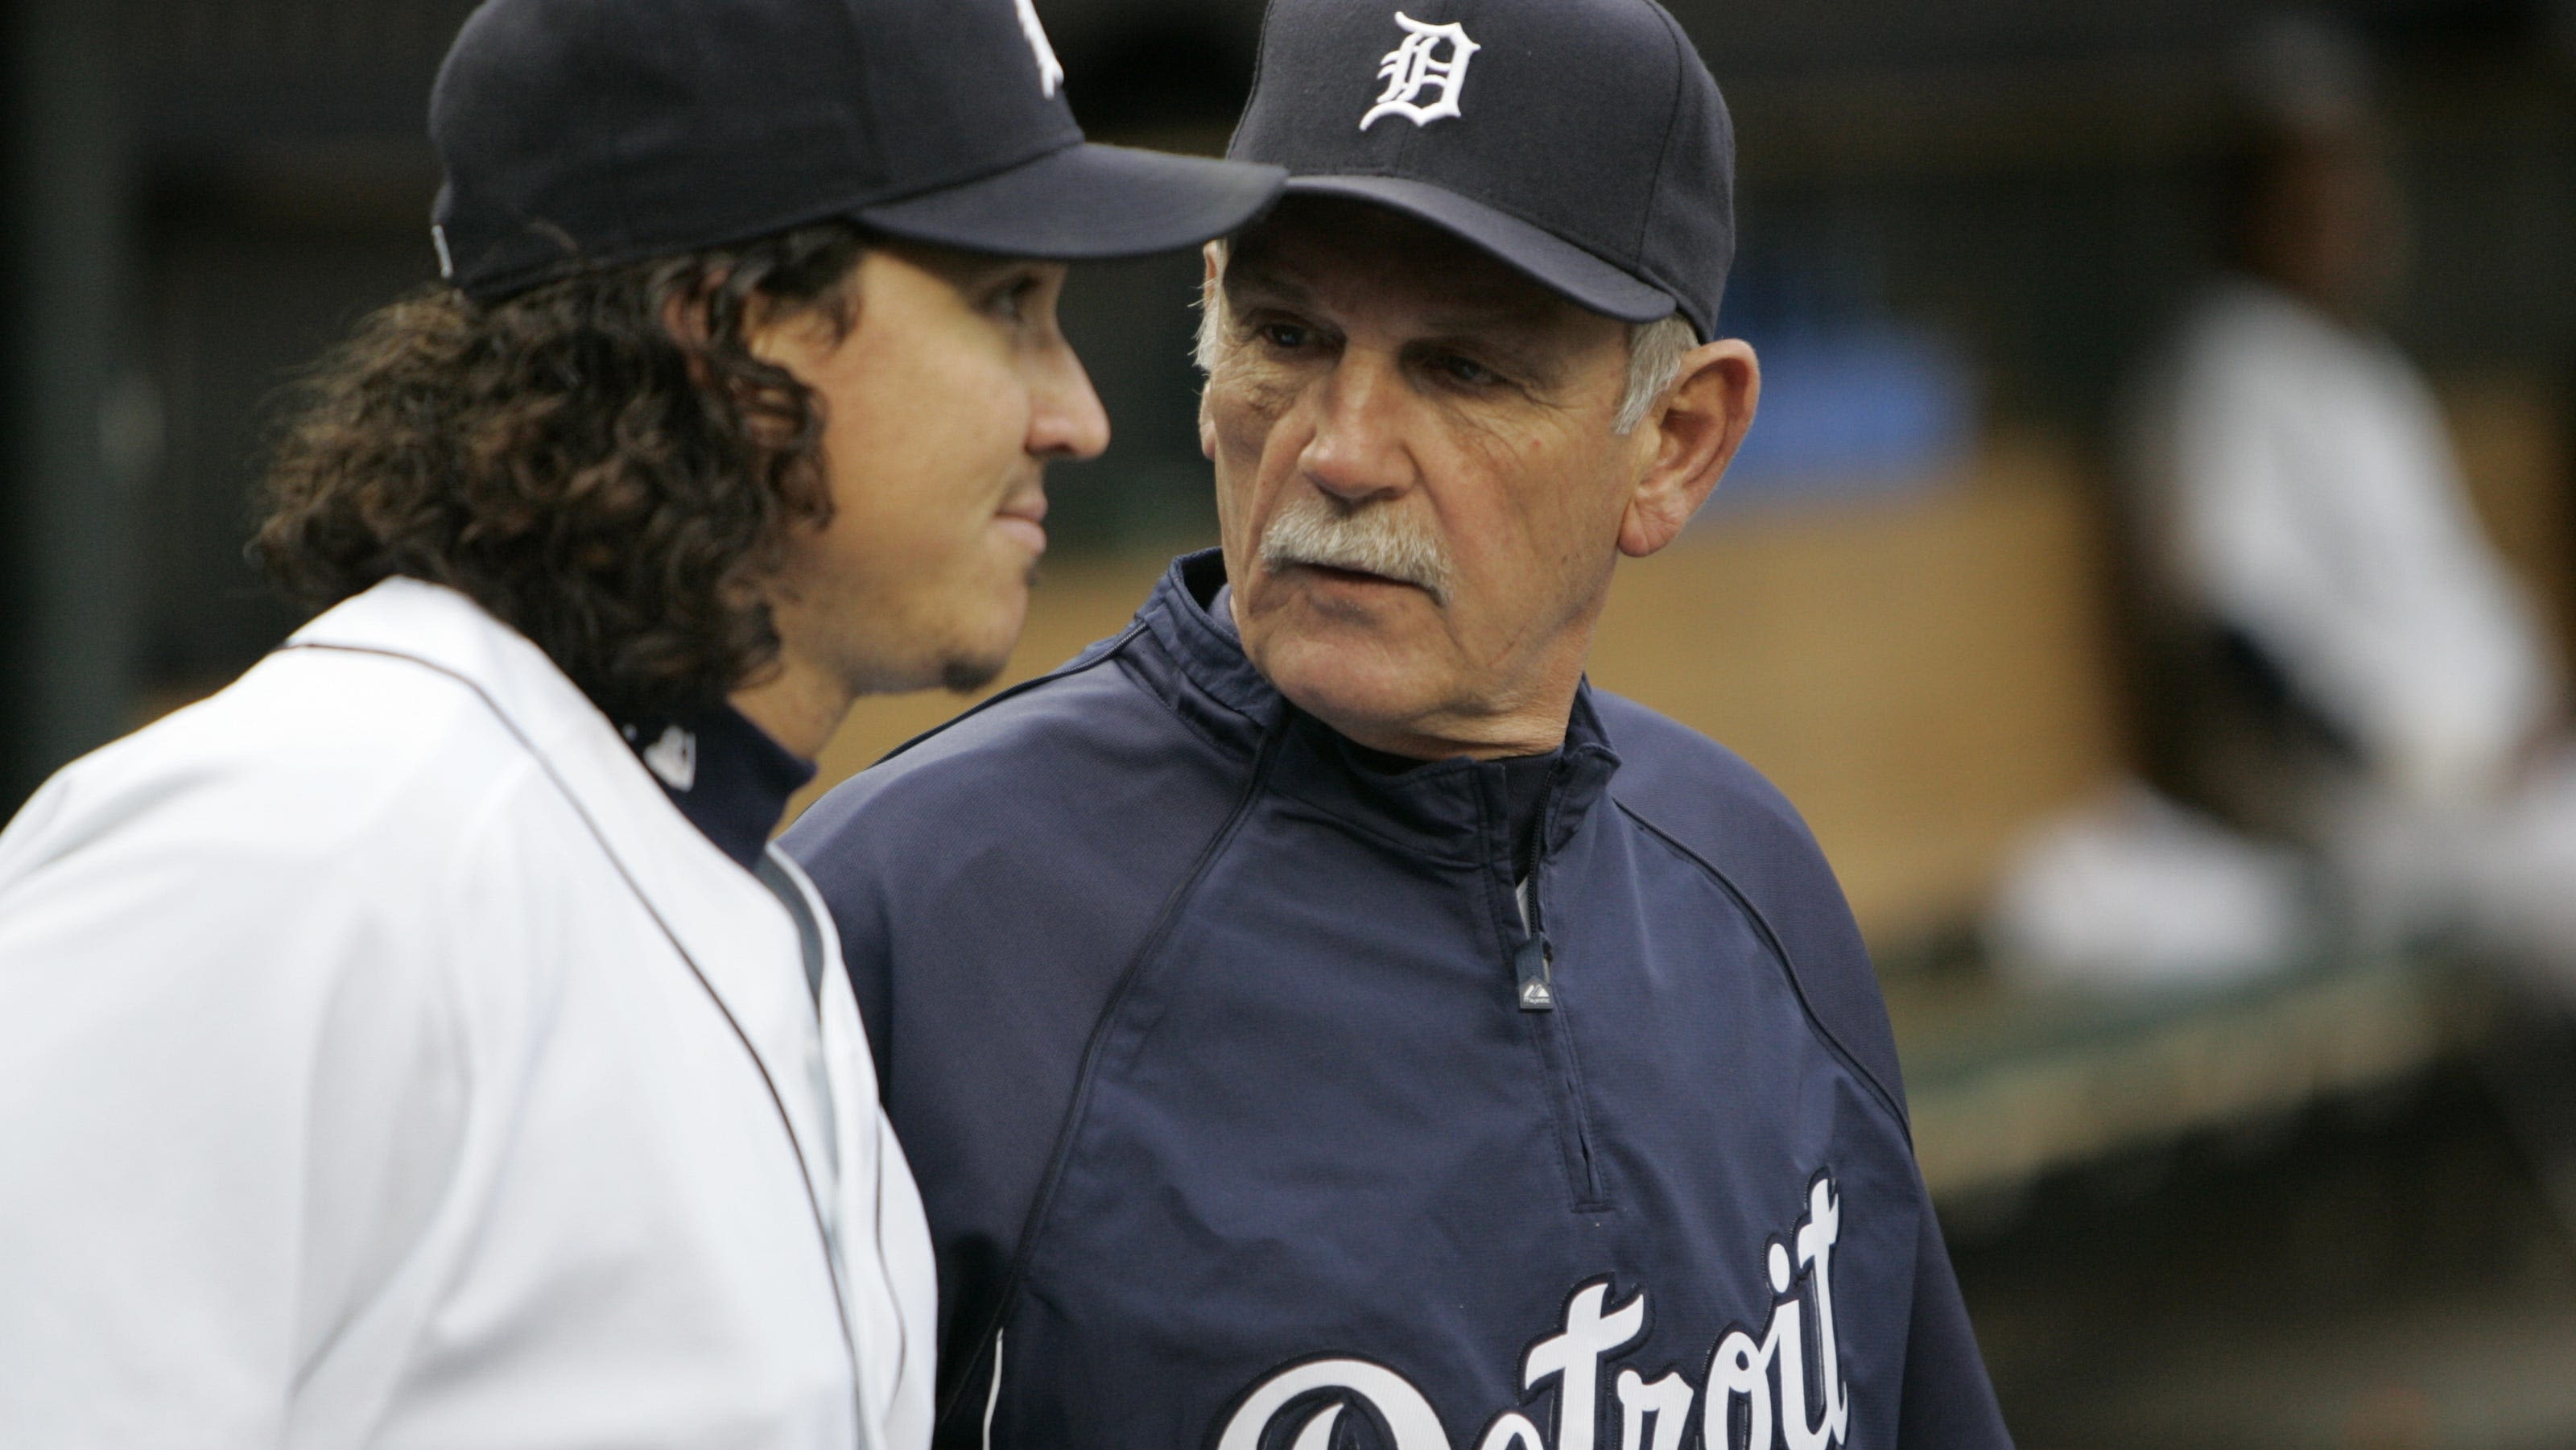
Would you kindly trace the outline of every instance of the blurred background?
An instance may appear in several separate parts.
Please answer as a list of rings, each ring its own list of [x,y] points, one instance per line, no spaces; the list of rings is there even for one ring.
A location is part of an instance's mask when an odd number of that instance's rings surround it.
[[[2576,1446],[2576,930],[2576,773],[2547,687],[2515,697],[2484,775],[2456,681],[2383,669],[2384,710],[2333,666],[2335,620],[2461,618],[2430,659],[2494,658],[2512,680],[2562,680],[2576,617],[2576,0],[2355,0],[2271,22],[2236,0],[1669,2],[1723,84],[1739,124],[1742,250],[1725,318],[1766,360],[1762,419],[1719,499],[1677,547],[1622,574],[1593,676],[1708,731],[1772,775],[1813,822],[1873,941],[1905,1049],[1917,1138],[2009,1416],[2024,1446]],[[0,812],[70,757],[220,686],[298,623],[241,560],[271,396],[363,312],[433,279],[425,90],[466,0],[13,0],[0,39],[0,659]],[[1107,456],[1054,474],[1049,573],[1011,679],[1038,672],[1119,626],[1171,554],[1214,541],[1188,358],[1195,257],[1086,270],[1066,310],[1117,428]],[[1259,0],[1038,0],[1095,139],[1218,151],[1251,70]],[[828,782],[962,707],[948,696],[866,702],[825,762]],[[2282,603],[2301,539],[2342,538],[2341,589]],[[2485,861],[2506,876],[2393,886],[2370,864]],[[2344,480],[2400,453],[2370,506]],[[2250,525],[2238,484],[2287,505]]]

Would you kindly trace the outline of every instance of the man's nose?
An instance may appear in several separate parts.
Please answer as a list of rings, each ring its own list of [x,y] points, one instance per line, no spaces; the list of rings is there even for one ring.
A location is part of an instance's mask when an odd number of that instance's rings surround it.
[[[1109,444],[1111,431],[1105,410],[1081,362],[1068,344],[1050,349],[1041,363],[1032,390],[1032,409],[1027,449],[1032,455],[1042,458],[1085,460],[1098,457]]]
[[[1402,419],[1407,400],[1402,379],[1390,361],[1356,349],[1347,351],[1309,396],[1314,428],[1298,459],[1299,473],[1317,488],[1351,503],[1403,490],[1413,482],[1413,465],[1403,442]]]

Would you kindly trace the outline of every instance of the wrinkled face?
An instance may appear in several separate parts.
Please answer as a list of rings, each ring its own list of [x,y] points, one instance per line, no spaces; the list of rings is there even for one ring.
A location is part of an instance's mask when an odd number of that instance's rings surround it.
[[[1294,201],[1239,241],[1225,260],[1218,338],[1202,408],[1202,446],[1214,462],[1223,546],[1237,620],[1249,658],[1292,701],[1362,742],[1419,755],[1447,754],[1484,739],[1516,712],[1557,710],[1577,675],[1619,551],[1620,524],[1651,444],[1614,432],[1628,354],[1625,325],[1582,310],[1448,235],[1364,204]]]
[[[1056,305],[1066,272],[1062,264],[996,259],[909,245],[881,245],[867,251],[855,274],[856,324],[843,334],[820,310],[791,316],[754,335],[754,348],[813,388],[825,412],[822,454],[836,511],[826,527],[796,540],[772,605],[784,657],[817,670],[849,694],[981,685],[1005,664],[1025,618],[1029,580],[1046,545],[1042,470],[1049,460],[1095,457],[1108,442],[1108,423],[1090,382],[1056,324]]]

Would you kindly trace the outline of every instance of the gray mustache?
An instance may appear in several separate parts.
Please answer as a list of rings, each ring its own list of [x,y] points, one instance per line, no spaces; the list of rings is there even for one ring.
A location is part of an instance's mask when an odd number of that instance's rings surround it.
[[[1258,548],[1265,569],[1302,565],[1335,568],[1378,575],[1421,587],[1441,604],[1449,597],[1452,569],[1440,540],[1425,528],[1383,504],[1346,512],[1325,499],[1307,494],[1286,504],[1268,522]]]

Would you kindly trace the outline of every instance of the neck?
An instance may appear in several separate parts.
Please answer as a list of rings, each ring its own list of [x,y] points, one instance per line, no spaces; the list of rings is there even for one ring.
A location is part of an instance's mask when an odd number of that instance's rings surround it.
[[[789,752],[809,762],[817,759],[853,704],[853,695],[824,672],[801,660],[782,656],[773,676],[732,693],[727,702]]]
[[[1434,718],[1396,723],[1336,718],[1322,711],[1309,712],[1354,743],[1391,755],[1427,761],[1464,757],[1485,760],[1548,754],[1563,746],[1575,692],[1570,685],[1552,708],[1540,706],[1498,714],[1456,719]]]

